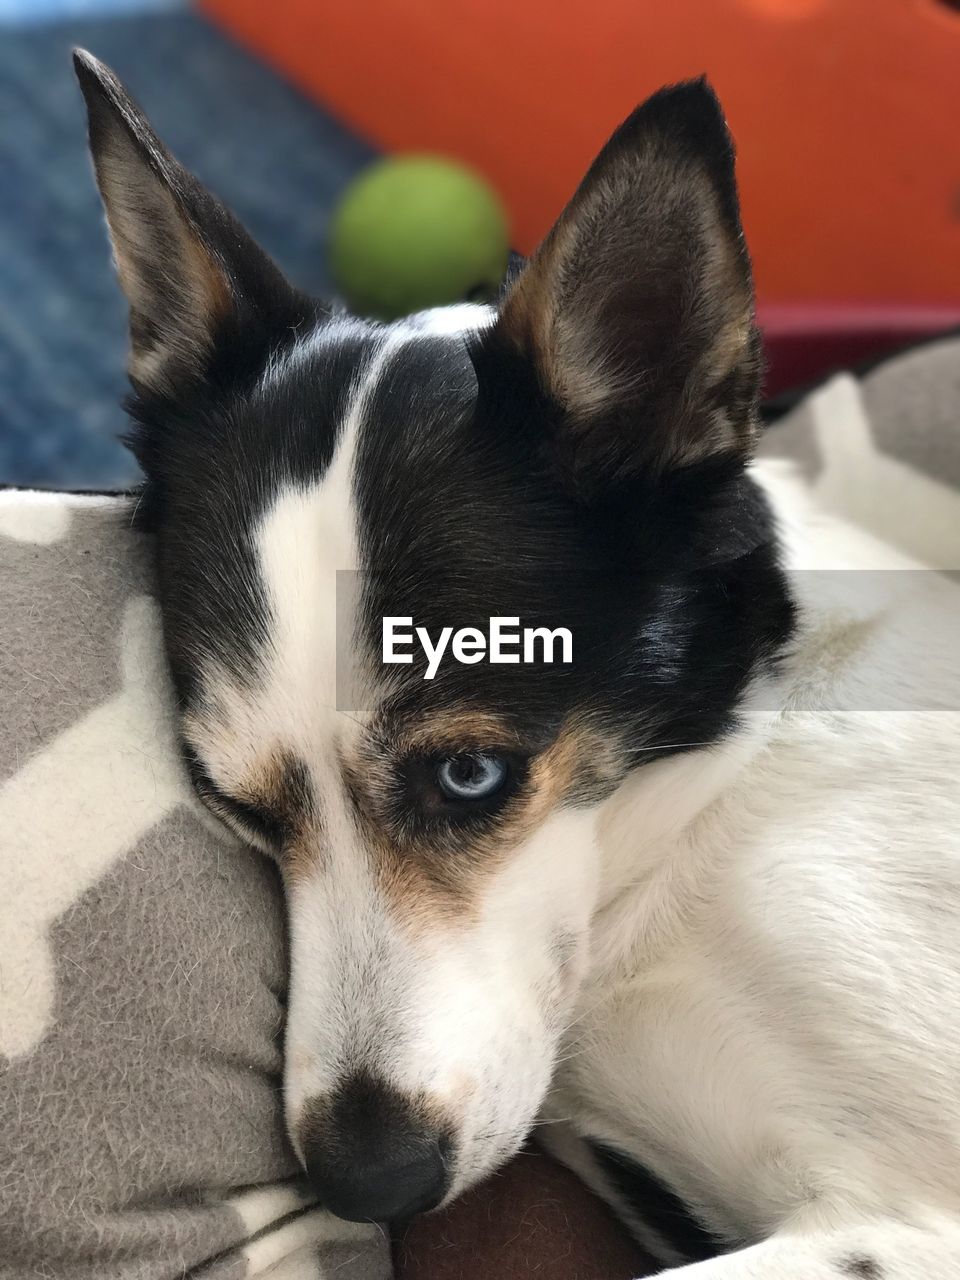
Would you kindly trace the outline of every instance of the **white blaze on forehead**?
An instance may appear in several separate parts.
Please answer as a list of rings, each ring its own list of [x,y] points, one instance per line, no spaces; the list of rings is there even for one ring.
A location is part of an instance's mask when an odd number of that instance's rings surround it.
[[[344,433],[327,473],[316,483],[284,489],[262,519],[255,537],[258,566],[270,606],[268,651],[265,657],[270,694],[280,699],[273,705],[308,710],[319,704],[333,705],[336,697],[337,572],[357,569],[358,557],[351,480],[355,432]]]
[[[314,483],[289,486],[282,490],[259,524],[254,537],[259,569],[270,606],[268,669],[272,705],[290,708],[298,719],[335,708],[337,699],[337,627],[352,635],[351,591],[343,591],[338,617],[338,575],[358,570],[359,558],[353,476],[358,432],[372,393],[396,344],[388,337],[364,367],[355,385],[333,457],[325,474]],[[347,655],[351,646],[345,643],[340,650]]]
[[[465,305],[426,312],[385,331],[383,340],[363,369],[354,386],[335,453],[326,473],[313,484],[293,484],[281,491],[253,535],[259,568],[271,608],[269,651],[266,656],[270,695],[274,705],[294,708],[298,716],[335,708],[339,692],[344,705],[360,705],[349,683],[355,673],[341,671],[338,685],[337,660],[349,659],[352,650],[354,582],[343,573],[360,568],[353,478],[357,439],[376,387],[393,357],[406,345],[428,337],[455,336],[489,323],[495,314],[488,307]]]
[[[491,325],[496,317],[496,312],[492,307],[482,304],[461,303],[449,306],[431,309],[411,316],[404,322],[404,327],[425,335],[437,336],[462,334]]]

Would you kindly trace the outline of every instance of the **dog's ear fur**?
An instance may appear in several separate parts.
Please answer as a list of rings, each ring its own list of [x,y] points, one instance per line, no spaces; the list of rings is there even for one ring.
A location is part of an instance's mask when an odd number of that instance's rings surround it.
[[[572,468],[599,476],[623,473],[640,466],[659,470],[699,462],[719,455],[747,457],[755,435],[760,363],[750,267],[741,229],[735,182],[733,145],[715,95],[703,79],[665,89],[643,103],[610,138],[536,254],[509,289],[488,343],[517,352],[556,411],[557,437]]]
[[[74,51],[74,66],[87,105],[90,147],[111,236],[120,283],[129,302],[131,342],[128,369],[134,388],[142,394],[173,395],[206,373],[219,340],[242,329],[296,324],[306,304],[236,220],[171,156],[115,74],[86,51]]]

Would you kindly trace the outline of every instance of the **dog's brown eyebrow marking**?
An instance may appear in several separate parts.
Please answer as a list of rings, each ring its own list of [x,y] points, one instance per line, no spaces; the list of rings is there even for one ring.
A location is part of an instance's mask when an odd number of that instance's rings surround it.
[[[492,713],[468,709],[444,711],[417,721],[411,728],[400,727],[395,748],[399,752],[426,749],[432,751],[446,749],[457,751],[493,747],[514,748],[521,745],[516,731],[505,718]]]
[[[307,767],[301,759],[286,748],[278,748],[261,756],[244,777],[241,792],[246,790],[277,824],[279,837],[275,846],[279,853],[279,864],[285,880],[293,881],[306,879],[322,861],[322,819]]]
[[[315,816],[316,802],[306,766],[295,754],[284,748],[278,748],[258,759],[255,765],[244,777],[236,792],[241,801],[255,806],[271,816],[286,832],[292,832]]]

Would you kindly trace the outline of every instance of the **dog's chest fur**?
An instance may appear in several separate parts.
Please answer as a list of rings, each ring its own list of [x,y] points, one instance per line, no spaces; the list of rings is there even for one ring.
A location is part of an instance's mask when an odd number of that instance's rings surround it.
[[[593,929],[593,968],[545,1117],[573,1118],[577,1131],[633,1157],[669,1186],[723,1245],[760,1239],[792,1223],[827,1227],[838,1203],[858,1214],[907,1214],[919,1203],[957,1206],[955,1170],[960,1162],[960,1092],[953,1068],[960,1053],[960,1031],[948,1013],[960,976],[960,832],[958,682],[951,657],[954,586],[806,506],[799,490],[774,473],[767,486],[785,530],[802,617],[796,650],[777,684],[758,689],[741,731],[721,747],[642,771],[609,802],[597,825],[606,868],[605,902]],[[561,1124],[542,1132],[630,1217],[631,1208],[572,1146]]]

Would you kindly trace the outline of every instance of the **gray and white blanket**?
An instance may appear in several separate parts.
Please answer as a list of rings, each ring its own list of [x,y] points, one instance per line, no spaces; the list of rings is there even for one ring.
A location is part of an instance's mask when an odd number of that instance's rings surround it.
[[[128,500],[0,492],[0,914],[0,1278],[91,1280],[161,1280],[200,1275],[214,1280],[269,1276],[276,1280],[373,1280],[390,1272],[382,1235],[341,1222],[310,1204],[284,1136],[280,1092],[285,973],[281,900],[268,862],[231,842],[197,806],[178,758],[145,539],[130,530]]]
[[[285,972],[281,903],[273,870],[262,858],[232,842],[194,801],[178,758],[145,537],[131,531],[129,500],[0,491],[0,1280],[166,1280],[271,1277],[277,1280],[376,1280],[389,1274],[389,1253],[381,1233],[339,1222],[311,1203],[284,1136],[280,1094]],[[862,381],[843,375],[812,394],[767,434],[762,452],[794,458],[823,503],[934,568],[960,568],[960,340],[945,340],[883,364]]]

